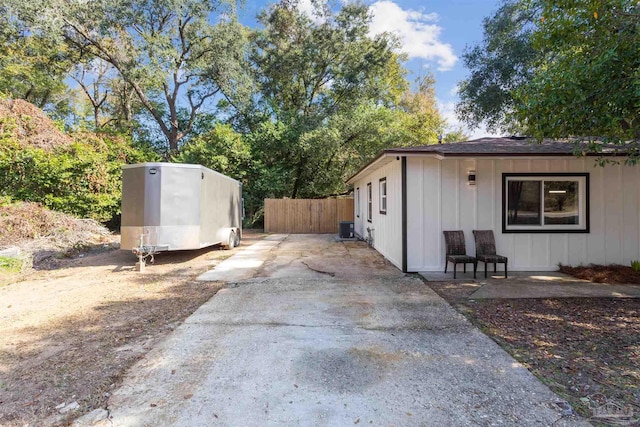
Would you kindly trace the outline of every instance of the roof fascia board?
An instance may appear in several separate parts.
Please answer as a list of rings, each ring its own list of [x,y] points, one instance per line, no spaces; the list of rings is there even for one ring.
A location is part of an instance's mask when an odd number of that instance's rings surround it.
[[[362,168],[355,174],[350,177],[346,182],[346,184],[353,184],[360,178],[376,170],[383,165],[379,164],[389,157],[394,157],[398,155],[394,153],[390,154],[384,150],[376,157],[367,164]]]
[[[444,154],[440,153],[427,152],[423,153],[417,152],[393,152],[388,155],[395,156],[420,157],[436,158],[440,160],[449,159],[490,159],[497,160],[504,159],[513,160],[518,159],[522,160],[524,158],[534,160],[539,160],[560,159],[565,160],[568,158],[582,159],[591,158],[595,160],[599,155],[576,156],[570,153],[564,154],[555,153],[531,155],[527,153],[515,154],[475,154],[457,153],[453,154],[449,153]],[[604,154],[603,157],[614,157],[618,158],[627,157],[626,155],[617,155],[615,156]]]

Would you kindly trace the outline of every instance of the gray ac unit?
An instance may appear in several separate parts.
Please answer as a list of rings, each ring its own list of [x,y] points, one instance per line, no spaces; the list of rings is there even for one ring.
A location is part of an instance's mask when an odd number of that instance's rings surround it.
[[[339,225],[339,237],[342,238],[353,238],[354,236],[354,222],[352,221],[341,221]]]

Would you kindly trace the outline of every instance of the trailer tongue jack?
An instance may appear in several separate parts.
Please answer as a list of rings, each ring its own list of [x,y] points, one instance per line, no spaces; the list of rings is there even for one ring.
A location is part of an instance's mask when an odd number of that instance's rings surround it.
[[[140,246],[132,249],[133,254],[138,257],[138,261],[135,265],[135,271],[144,272],[147,258],[149,258],[149,263],[153,264],[155,260],[154,255],[158,252],[155,246],[145,246],[144,243],[145,235],[141,233],[140,238]]]

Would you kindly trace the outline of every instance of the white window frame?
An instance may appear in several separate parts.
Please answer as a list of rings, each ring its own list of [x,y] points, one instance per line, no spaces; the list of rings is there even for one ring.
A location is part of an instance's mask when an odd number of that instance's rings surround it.
[[[372,183],[370,182],[368,183],[367,184],[367,220],[368,222],[372,222]]]
[[[503,188],[502,223],[503,233],[589,233],[589,173],[503,173]],[[578,224],[544,224],[544,181],[569,181],[578,183]],[[541,207],[540,205],[541,225],[508,225],[508,209],[509,203],[508,184],[513,181],[537,181],[541,182]]]
[[[387,182],[386,177],[384,177],[379,180],[379,213],[385,215],[386,215],[387,211]]]
[[[356,198],[355,204],[356,202],[356,217],[360,218],[360,211],[361,207],[360,202],[360,188],[358,187],[357,186],[355,194]]]

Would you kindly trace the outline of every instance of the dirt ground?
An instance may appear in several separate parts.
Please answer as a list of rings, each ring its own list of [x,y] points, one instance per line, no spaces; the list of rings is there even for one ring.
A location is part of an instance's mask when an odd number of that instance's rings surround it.
[[[427,282],[430,287],[466,316],[558,394],[568,400],[579,414],[588,418],[596,425],[611,425],[640,426],[640,299],[587,298],[474,300],[468,298],[478,287],[462,282]]]
[[[104,408],[111,391],[117,386],[125,370],[145,354],[153,345],[216,293],[222,286],[218,283],[195,282],[197,276],[234,253],[264,237],[260,232],[245,230],[240,248],[229,251],[218,248],[161,254],[142,274],[132,270],[136,260],[128,251],[112,250],[95,254],[84,254],[73,259],[60,260],[55,269],[47,271],[32,271],[18,282],[0,288],[0,426],[49,426],[66,425],[73,419],[96,408]]]

